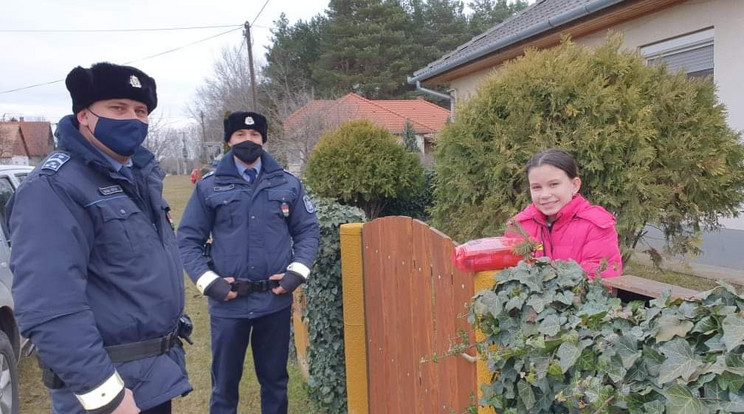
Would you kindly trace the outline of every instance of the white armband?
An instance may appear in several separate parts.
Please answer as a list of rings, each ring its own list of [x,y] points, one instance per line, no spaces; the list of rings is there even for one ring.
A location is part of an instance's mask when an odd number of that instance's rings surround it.
[[[196,286],[200,293],[204,294],[205,289],[212,283],[221,277],[211,270],[201,275],[196,282]]]
[[[298,262],[292,262],[287,268],[287,270],[291,271],[300,275],[305,279],[307,279],[310,273],[310,268],[303,264]]]
[[[113,375],[92,391],[79,395],[75,394],[76,397],[85,410],[90,411],[98,409],[107,405],[119,394],[124,387],[124,382],[116,370]]]

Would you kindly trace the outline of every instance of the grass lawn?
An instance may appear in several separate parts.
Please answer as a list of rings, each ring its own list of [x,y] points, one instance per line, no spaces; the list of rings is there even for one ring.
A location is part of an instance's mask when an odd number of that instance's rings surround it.
[[[186,278],[186,311],[191,317],[195,326],[193,337],[194,346],[185,345],[187,357],[187,368],[194,391],[185,397],[174,399],[173,413],[180,414],[204,413],[208,411],[208,403],[211,389],[210,366],[211,357],[209,335],[209,320],[206,300],[196,289],[190,279]],[[50,404],[47,390],[41,382],[41,375],[34,356],[21,360],[19,367],[21,412],[25,414],[41,414],[50,412]],[[249,346],[240,391],[240,400],[238,411],[242,413],[260,413],[260,397],[259,386],[255,377],[253,362]],[[171,207],[174,221],[178,223],[186,203],[191,194],[193,187],[188,176],[167,176],[165,182],[165,197]],[[304,414],[311,413],[311,404],[304,387],[304,383],[298,365],[292,361],[288,367],[290,379],[289,386],[289,414]]]
[[[713,288],[717,286],[717,282],[710,279],[698,277],[692,275],[665,270],[658,270],[651,266],[647,266],[642,264],[633,262],[632,258],[624,269],[624,274],[632,275],[661,282],[675,285],[699,291],[705,291]]]

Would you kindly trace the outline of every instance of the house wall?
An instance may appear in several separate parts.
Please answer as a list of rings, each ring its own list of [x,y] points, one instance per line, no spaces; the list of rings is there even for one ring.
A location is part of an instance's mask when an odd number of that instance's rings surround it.
[[[653,43],[691,33],[710,27],[714,27],[714,79],[717,86],[719,99],[727,106],[729,126],[744,132],[744,82],[739,79],[744,70],[744,55],[739,49],[744,27],[744,0],[691,0],[640,18],[612,27],[611,30],[624,33],[624,43],[629,48],[637,48]],[[480,82],[496,69],[490,68],[453,80],[449,86],[454,90],[458,102],[466,100],[474,94]],[[606,37],[607,30],[580,38],[574,39],[577,43],[592,46],[603,43]]]
[[[719,100],[727,106],[729,125],[736,130],[744,131],[744,83],[740,78],[744,72],[744,55],[739,48],[744,34],[744,0],[692,0],[653,14],[613,27],[612,30],[624,33],[624,44],[630,48],[638,48],[653,43],[710,28],[714,28],[714,80],[717,86]],[[606,31],[577,39],[577,43],[593,46],[604,42]]]

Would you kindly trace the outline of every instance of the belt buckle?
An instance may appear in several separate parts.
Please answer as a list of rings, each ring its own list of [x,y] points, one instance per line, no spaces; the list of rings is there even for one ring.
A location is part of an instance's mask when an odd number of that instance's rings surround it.
[[[268,280],[261,280],[256,282],[259,284],[257,285],[260,292],[264,292],[268,290]]]

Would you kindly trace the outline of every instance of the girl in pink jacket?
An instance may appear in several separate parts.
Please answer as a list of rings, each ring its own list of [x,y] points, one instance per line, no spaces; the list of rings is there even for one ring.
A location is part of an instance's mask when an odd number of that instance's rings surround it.
[[[592,205],[578,193],[581,185],[576,163],[571,155],[561,149],[549,149],[533,156],[526,166],[532,203],[512,219],[543,247],[535,253],[536,257],[547,256],[554,260],[564,260],[573,259],[585,270],[589,278],[593,278],[601,266],[607,265],[601,273],[603,278],[617,276],[622,273],[622,261],[619,248],[614,216],[603,208],[599,206]]]

